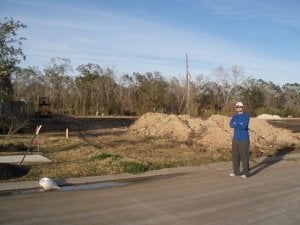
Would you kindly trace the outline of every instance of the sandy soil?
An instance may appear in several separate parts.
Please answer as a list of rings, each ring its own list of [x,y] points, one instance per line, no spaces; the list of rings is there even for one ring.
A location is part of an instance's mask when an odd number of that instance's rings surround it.
[[[129,128],[129,132],[140,135],[171,138],[175,141],[188,142],[196,145],[200,145],[213,153],[218,150],[229,151],[231,147],[232,130],[229,126],[230,117],[218,115],[214,115],[206,120],[203,120],[199,118],[192,118],[188,116],[183,116],[169,115],[158,113],[146,113],[141,117],[132,125]],[[255,118],[251,118],[249,127],[250,133],[251,151],[257,156],[272,154],[278,149],[291,147],[300,145],[299,132],[294,133],[286,127],[274,126],[276,124],[264,119]],[[287,124],[289,120],[281,120],[283,124]]]

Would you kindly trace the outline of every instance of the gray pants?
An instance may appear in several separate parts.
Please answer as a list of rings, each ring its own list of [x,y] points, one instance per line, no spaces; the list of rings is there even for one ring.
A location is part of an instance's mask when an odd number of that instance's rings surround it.
[[[236,175],[240,175],[240,160],[242,163],[243,170],[242,174],[247,175],[249,175],[249,145],[250,145],[249,141],[232,141],[232,155],[233,171]]]

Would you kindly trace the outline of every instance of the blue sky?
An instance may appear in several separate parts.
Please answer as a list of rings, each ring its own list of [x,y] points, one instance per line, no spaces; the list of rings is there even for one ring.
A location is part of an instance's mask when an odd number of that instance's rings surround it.
[[[185,71],[185,56],[187,52],[189,59],[189,69],[193,79],[200,74],[207,76],[214,80],[213,72],[216,67],[221,66],[229,70],[234,64],[244,68],[245,75],[279,84],[300,82],[300,1],[295,0],[167,0],[63,0],[0,0],[0,15],[2,21],[4,17],[12,17],[28,26],[19,34],[27,38],[23,45],[24,52],[27,57],[26,61],[22,62],[21,66],[36,66],[42,71],[53,57],[64,57],[70,59],[76,75],[76,67],[81,64],[94,63],[104,67],[109,67],[114,69],[118,75],[135,72],[141,73],[159,71],[167,78],[174,76],[179,77],[184,77]]]

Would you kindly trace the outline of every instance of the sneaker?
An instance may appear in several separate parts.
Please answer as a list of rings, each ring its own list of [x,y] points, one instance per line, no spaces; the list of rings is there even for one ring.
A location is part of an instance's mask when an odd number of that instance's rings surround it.
[[[246,179],[247,177],[247,175],[241,175],[241,178]]]
[[[235,173],[230,173],[229,176],[234,177],[236,176]]]

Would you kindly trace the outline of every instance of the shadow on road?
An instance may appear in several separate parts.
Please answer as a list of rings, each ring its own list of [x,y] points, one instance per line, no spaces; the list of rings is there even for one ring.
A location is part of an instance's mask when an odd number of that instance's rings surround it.
[[[253,176],[257,174],[263,170],[279,162],[284,159],[284,156],[295,150],[295,147],[293,146],[289,146],[291,147],[287,147],[279,149],[278,149],[276,154],[273,156],[267,157],[261,162],[254,166],[250,168],[250,176]]]

